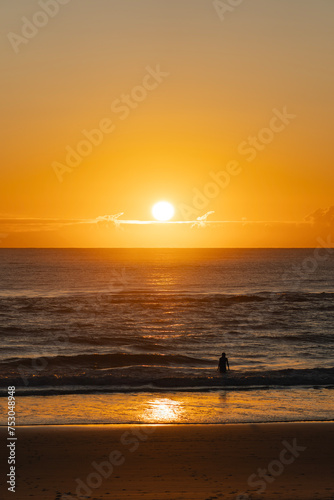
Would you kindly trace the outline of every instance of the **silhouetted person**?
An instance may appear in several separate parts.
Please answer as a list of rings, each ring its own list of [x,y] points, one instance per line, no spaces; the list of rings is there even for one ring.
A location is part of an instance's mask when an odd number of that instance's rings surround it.
[[[218,369],[220,372],[221,373],[226,373],[226,369],[228,366],[228,370],[230,369],[229,366],[228,358],[227,358],[225,353],[223,352],[221,357],[220,357],[218,365]]]

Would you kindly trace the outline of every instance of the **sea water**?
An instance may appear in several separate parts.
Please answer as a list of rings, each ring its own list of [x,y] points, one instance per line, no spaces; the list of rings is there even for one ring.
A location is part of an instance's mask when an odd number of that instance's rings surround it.
[[[168,407],[196,408],[190,403],[198,399],[200,411],[178,412],[178,421],[203,421],[203,408],[206,421],[244,421],[246,414],[249,421],[267,421],[268,409],[283,396],[285,403],[278,415],[269,411],[269,420],[289,418],[326,419],[333,417],[331,389],[334,385],[333,341],[334,297],[334,250],[322,249],[321,260],[313,249],[137,249],[1,249],[0,254],[0,324],[1,346],[0,367],[1,395],[5,395],[7,385],[15,385],[25,423],[66,421],[66,415],[51,414],[54,400],[60,409],[65,401],[74,401],[70,421],[78,420],[116,422],[158,420],[149,409],[152,400],[176,401],[180,404],[166,403],[166,412],[160,412],[160,421],[175,421],[175,412]],[[218,359],[224,350],[229,360],[231,370],[223,376],[217,370]],[[84,402],[99,408],[99,413],[76,411]],[[224,397],[233,409],[232,416],[220,411]],[[101,409],[106,402],[111,409],[107,414]],[[35,412],[36,401],[40,409],[38,419]],[[271,402],[265,405],[265,393]]]

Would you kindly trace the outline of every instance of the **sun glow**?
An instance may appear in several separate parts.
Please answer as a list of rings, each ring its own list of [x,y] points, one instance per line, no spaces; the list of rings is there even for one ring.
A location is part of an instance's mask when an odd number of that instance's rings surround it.
[[[164,423],[177,422],[181,422],[184,409],[182,403],[178,401],[168,398],[158,399],[149,401],[147,407],[142,415],[142,420],[145,422]]]
[[[152,214],[155,219],[159,221],[167,221],[171,219],[173,217],[174,213],[174,209],[173,205],[168,202],[164,201],[160,201],[153,206],[152,210]]]

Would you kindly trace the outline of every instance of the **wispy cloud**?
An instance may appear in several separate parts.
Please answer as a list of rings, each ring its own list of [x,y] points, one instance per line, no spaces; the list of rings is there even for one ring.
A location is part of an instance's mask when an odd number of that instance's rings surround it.
[[[208,226],[222,226],[231,224],[245,226],[253,225],[257,226],[262,225],[265,227],[290,225],[289,226],[334,227],[334,206],[324,209],[319,209],[302,220],[298,221],[271,221],[265,220],[257,221],[253,221],[245,219],[239,220],[208,220],[209,216],[213,215],[215,211],[210,211],[199,217],[193,220],[180,220],[158,221],[154,220],[122,219],[124,212],[114,214],[99,216],[95,218],[87,219],[42,218],[37,218],[11,217],[7,216],[0,218],[0,231],[6,233],[16,233],[35,232],[56,231],[69,226],[90,225],[105,225],[109,227],[152,225],[187,225],[193,228],[204,228]]]
[[[0,227],[2,231],[13,232],[15,233],[18,232],[54,231],[70,225],[84,223],[84,220],[74,219],[41,218],[11,218],[5,217],[7,218],[0,218]]]
[[[178,220],[160,221],[153,220],[119,219],[124,213],[119,213],[114,215],[110,215],[100,216],[93,221],[89,221],[89,223],[98,222],[104,222],[113,223],[117,227],[123,225],[157,225],[176,224],[191,225],[191,227],[205,227],[205,225],[209,223],[213,223],[217,224],[226,222],[228,221],[208,221],[207,219],[209,215],[214,214],[214,211],[210,211],[202,216],[198,217],[194,220],[182,221]]]
[[[313,225],[319,225],[323,227],[334,227],[334,206],[324,209],[319,209],[314,212],[306,217],[305,221]]]

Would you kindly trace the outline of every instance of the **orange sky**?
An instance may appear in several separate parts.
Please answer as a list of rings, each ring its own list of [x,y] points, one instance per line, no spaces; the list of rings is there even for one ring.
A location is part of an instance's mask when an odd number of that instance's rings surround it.
[[[211,0],[82,0],[3,0],[0,7],[2,30],[1,54],[3,87],[2,98],[3,119],[0,200],[0,246],[7,247],[96,247],[178,246],[183,247],[282,247],[315,246],[319,236],[325,237],[333,231],[333,188],[334,172],[332,164],[334,4],[328,0],[247,0],[228,10],[218,9]],[[115,228],[113,224],[87,222],[104,215],[124,212],[123,219],[151,220],[151,206],[162,198],[170,201],[176,208],[175,220],[195,219],[209,211],[214,211],[209,220],[222,222],[194,229],[189,225],[137,225]],[[304,219],[322,208],[315,218]]]

